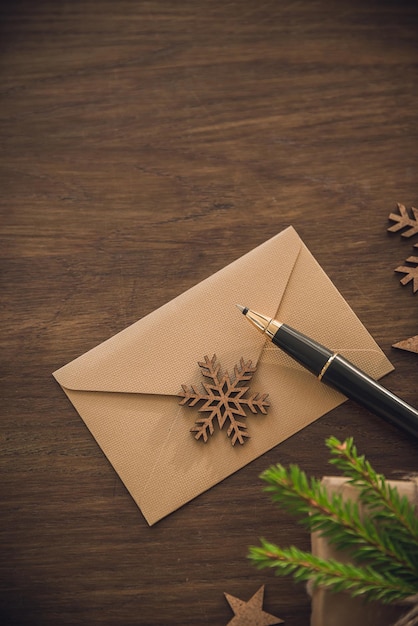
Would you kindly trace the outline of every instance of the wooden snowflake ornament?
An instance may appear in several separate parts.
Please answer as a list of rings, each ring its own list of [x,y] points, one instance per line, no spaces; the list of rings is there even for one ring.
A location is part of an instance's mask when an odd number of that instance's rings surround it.
[[[234,376],[231,380],[227,370],[223,375],[215,354],[210,360],[206,355],[203,362],[198,362],[203,375],[209,382],[202,382],[203,393],[195,385],[182,385],[182,390],[179,394],[182,399],[179,405],[186,405],[193,407],[200,404],[197,412],[207,414],[197,418],[191,432],[195,433],[195,440],[202,439],[206,444],[209,436],[214,433],[214,422],[217,421],[220,429],[228,422],[227,436],[231,439],[233,447],[237,441],[242,445],[249,436],[246,423],[237,418],[247,418],[245,409],[249,409],[254,414],[261,413],[266,415],[269,406],[268,395],[256,393],[246,396],[250,388],[244,384],[250,381],[256,370],[251,361],[246,361],[241,357],[239,365],[234,366]]]
[[[404,205],[397,203],[399,214],[391,213],[389,216],[389,220],[396,222],[387,229],[391,232],[396,232],[405,228],[404,232],[400,233],[404,237],[410,237],[418,233],[418,209],[413,207],[411,209],[412,216],[409,215],[408,211]]]
[[[412,281],[413,291],[415,294],[418,290],[418,256],[411,256],[406,259],[406,262],[412,264],[410,265],[400,266],[395,269],[395,272],[402,273],[406,275],[400,280],[402,285],[405,285]],[[414,247],[418,248],[418,243]]]

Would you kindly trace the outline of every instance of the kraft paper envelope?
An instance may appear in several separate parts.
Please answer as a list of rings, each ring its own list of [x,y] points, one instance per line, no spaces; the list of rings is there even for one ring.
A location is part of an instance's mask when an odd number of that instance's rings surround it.
[[[390,363],[306,247],[293,228],[285,230],[158,309],[57,371],[54,375],[119,475],[150,525],[172,512],[309,424],[344,401],[343,396],[327,387],[269,342],[240,314],[234,304],[239,303],[286,322],[348,358],[376,379],[393,370]],[[197,362],[217,354],[222,369],[232,375],[234,366],[243,357],[258,366],[251,382],[251,392],[269,393],[270,406],[267,415],[249,413],[246,421],[250,437],[243,445],[237,444],[233,447],[224,430],[216,429],[207,443],[196,441],[190,431],[197,416],[197,407],[179,406],[181,384],[200,386],[203,378]]]

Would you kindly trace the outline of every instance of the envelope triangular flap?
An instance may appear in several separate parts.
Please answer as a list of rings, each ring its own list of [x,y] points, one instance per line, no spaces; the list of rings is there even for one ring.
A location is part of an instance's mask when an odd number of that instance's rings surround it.
[[[230,371],[242,356],[256,364],[265,342],[264,337],[244,322],[235,307],[236,303],[257,307],[261,311],[274,317],[277,311],[301,249],[302,242],[294,229],[290,227],[280,233],[217,272],[163,306],[55,372],[54,376],[63,387],[71,390],[177,395],[183,383],[195,382],[198,371],[197,361],[202,360],[204,355],[212,355],[216,353],[224,368]]]

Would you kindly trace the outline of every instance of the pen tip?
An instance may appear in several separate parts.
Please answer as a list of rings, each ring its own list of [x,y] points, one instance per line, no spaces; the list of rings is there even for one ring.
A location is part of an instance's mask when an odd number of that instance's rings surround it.
[[[246,314],[248,311],[249,310],[248,307],[244,307],[244,306],[236,304],[237,308],[240,310],[243,315],[247,315]]]

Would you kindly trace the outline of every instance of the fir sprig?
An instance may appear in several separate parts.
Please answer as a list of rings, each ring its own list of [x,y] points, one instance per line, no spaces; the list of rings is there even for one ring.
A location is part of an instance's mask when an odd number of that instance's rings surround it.
[[[414,538],[418,545],[418,518],[406,496],[401,497],[397,489],[389,485],[382,474],[378,474],[364,456],[359,456],[352,437],[342,443],[334,436],[325,441],[333,456],[329,461],[343,472],[350,482],[358,488],[361,501],[368,506],[369,514],[374,519],[384,520],[389,525],[395,524],[397,530],[401,533],[400,540],[404,537],[410,547],[410,539]]]
[[[389,566],[398,573],[407,577],[418,577],[418,564],[411,564],[408,554],[401,548],[397,550],[390,534],[383,530],[367,517],[361,519],[357,502],[343,500],[341,494],[329,494],[319,480],[314,478],[308,479],[305,473],[296,465],[290,465],[289,470],[278,463],[264,472],[261,476],[269,485],[265,490],[271,493],[273,501],[277,501],[289,512],[300,517],[300,521],[312,531],[317,531],[340,549],[350,549],[354,558],[360,562],[373,560],[376,568],[383,570]]]
[[[401,498],[396,489],[388,485],[386,479],[377,473],[366,459],[358,454],[351,438],[342,443],[332,436],[326,442],[331,451],[331,460],[359,490],[360,501],[366,504],[366,513],[361,515],[357,502],[343,500],[341,494],[329,494],[319,480],[310,478],[295,464],[286,469],[280,464],[271,467],[262,474],[272,498],[290,512],[298,516],[303,525],[325,537],[339,549],[349,549],[354,564],[342,564],[335,561],[326,561],[293,547],[285,550],[263,540],[261,547],[251,547],[249,557],[257,567],[273,567],[277,573],[283,575],[291,573],[296,580],[312,580],[314,584],[326,586],[335,590],[341,590],[386,602],[405,598],[418,590],[418,524],[414,509],[405,498]]]
[[[359,567],[350,563],[342,563],[334,559],[324,559],[303,551],[293,546],[283,549],[262,539],[262,547],[250,547],[250,557],[255,565],[260,569],[266,567],[275,569],[278,575],[292,575],[297,582],[304,582],[314,578],[317,585],[329,588],[333,591],[348,591],[352,596],[367,595],[370,600],[383,600],[387,602],[398,600],[412,595],[415,591],[413,584],[407,583],[388,573],[383,575],[370,566]]]

